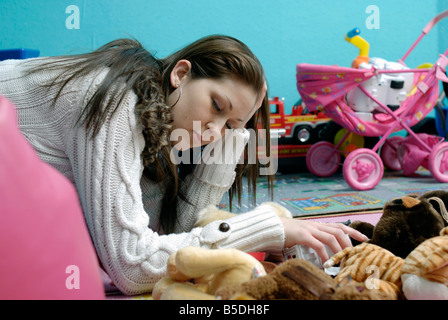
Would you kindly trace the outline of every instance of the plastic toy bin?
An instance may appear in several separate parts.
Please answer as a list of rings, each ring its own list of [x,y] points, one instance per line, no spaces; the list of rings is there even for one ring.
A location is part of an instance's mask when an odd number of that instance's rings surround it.
[[[10,59],[24,59],[38,57],[40,53],[40,51],[38,50],[21,48],[19,49],[12,49],[0,50],[0,61]]]

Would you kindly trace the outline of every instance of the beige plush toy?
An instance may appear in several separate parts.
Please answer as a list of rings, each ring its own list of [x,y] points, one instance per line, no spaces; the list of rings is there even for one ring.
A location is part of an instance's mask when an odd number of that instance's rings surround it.
[[[434,237],[423,242],[406,257],[402,270],[403,292],[408,300],[448,300],[448,227],[444,227],[438,237]]]
[[[266,272],[262,264],[252,256],[237,249],[207,249],[196,247],[187,247],[178,251],[174,254],[170,256],[167,267],[168,277],[163,278],[157,282],[153,290],[153,298],[157,300],[214,300],[216,290],[222,286],[238,284],[248,281],[256,277],[266,275]]]

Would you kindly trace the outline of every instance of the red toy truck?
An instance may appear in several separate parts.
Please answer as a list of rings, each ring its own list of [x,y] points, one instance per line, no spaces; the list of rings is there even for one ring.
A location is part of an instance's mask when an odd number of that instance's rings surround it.
[[[321,112],[308,112],[306,107],[300,101],[293,106],[291,114],[287,115],[285,113],[284,100],[277,97],[272,98],[274,99],[270,99],[270,123],[271,131],[278,132],[278,158],[293,157],[304,157],[310,146],[314,143],[320,140],[319,133],[331,119]]]
[[[291,138],[296,141],[290,141],[295,144],[307,144],[315,142],[318,138],[317,135],[320,129],[331,119],[321,112],[308,112],[305,106],[301,102],[301,100],[293,106],[291,115],[285,115],[284,100],[276,97],[270,100],[271,113],[270,116],[270,123],[271,129],[285,129],[285,133],[280,137],[285,138]]]

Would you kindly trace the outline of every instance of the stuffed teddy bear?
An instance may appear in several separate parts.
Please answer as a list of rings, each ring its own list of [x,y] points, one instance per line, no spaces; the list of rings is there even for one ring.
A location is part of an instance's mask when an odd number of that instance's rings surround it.
[[[168,276],[158,281],[155,286],[152,293],[155,300],[214,300],[216,290],[225,285],[239,284],[250,280],[255,277],[266,275],[266,272],[262,264],[252,256],[237,249],[208,249],[197,247],[186,247],[171,255],[168,261],[167,268],[167,272]]]
[[[410,195],[388,201],[384,206],[383,213],[376,226],[363,222],[355,221],[350,226],[363,233],[370,238],[369,243],[377,245],[388,250],[394,254],[404,259],[413,250],[421,243],[426,240],[439,235],[441,229],[448,225],[448,216],[446,207],[448,206],[448,192],[439,190],[427,192],[420,196],[414,196]],[[351,240],[354,245],[359,244],[353,239]]]
[[[441,230],[440,236],[434,237],[423,242],[406,257],[401,271],[402,273],[403,292],[407,299],[412,300],[448,300],[448,226]]]
[[[370,300],[391,299],[392,297],[387,294],[377,290],[367,290],[365,284],[353,281],[347,277],[344,282],[339,283],[329,275],[309,261],[302,259],[290,259],[280,264],[270,273],[266,275],[238,285],[228,285],[217,290],[216,294],[219,299],[226,300],[242,297],[260,300],[274,300],[278,299],[295,300]]]

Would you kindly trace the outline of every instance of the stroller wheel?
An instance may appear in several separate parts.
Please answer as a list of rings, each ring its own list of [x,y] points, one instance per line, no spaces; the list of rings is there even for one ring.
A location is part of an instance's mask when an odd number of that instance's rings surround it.
[[[369,149],[361,148],[351,152],[345,160],[343,167],[343,176],[348,185],[355,190],[368,190],[373,188],[378,184],[382,177],[384,168],[381,159],[377,153]]]
[[[436,145],[431,152],[428,161],[428,168],[431,174],[434,178],[440,182],[448,182],[448,142],[444,142]]]
[[[402,136],[392,136],[386,140],[381,149],[380,155],[382,160],[387,168],[391,170],[397,171],[402,169],[402,165],[399,158],[398,154],[398,150],[399,144],[406,138]]]
[[[306,162],[308,170],[313,174],[317,176],[323,177],[327,177],[332,175],[338,170],[340,161],[340,154],[333,144],[325,141],[321,141],[311,146],[306,155]]]

